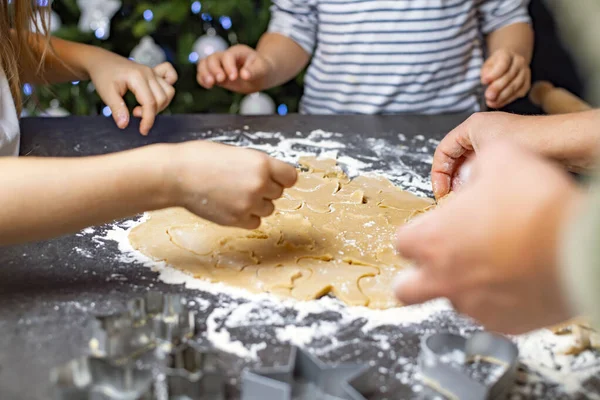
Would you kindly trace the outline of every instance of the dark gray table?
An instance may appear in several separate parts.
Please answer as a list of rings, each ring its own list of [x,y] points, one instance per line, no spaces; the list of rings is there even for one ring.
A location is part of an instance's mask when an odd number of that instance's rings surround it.
[[[96,246],[86,235],[72,235],[49,241],[0,249],[0,399],[47,399],[49,394],[48,372],[51,367],[85,353],[89,333],[83,328],[93,315],[113,313],[123,308],[126,300],[144,293],[150,287],[166,292],[180,292],[191,298],[201,297],[215,304],[224,301],[225,296],[199,292],[160,282],[150,269],[116,261],[117,245]],[[364,137],[387,138],[393,143],[399,132],[405,135],[409,146],[422,146],[413,140],[417,134],[440,139],[446,132],[464,119],[463,115],[431,117],[423,116],[371,116],[315,117],[301,116],[271,117],[205,116],[160,117],[151,135],[145,138],[137,134],[135,125],[123,132],[115,128],[111,120],[105,118],[25,119],[22,124],[22,155],[71,157],[107,153],[159,142],[176,142],[208,137],[208,133],[231,136],[232,140],[247,126],[250,131],[276,131],[288,135],[307,134],[316,128],[344,134],[344,141],[352,144],[346,151],[352,156],[367,150]],[[466,332],[477,328],[450,312],[414,326],[382,326],[376,332],[391,338],[399,345],[389,354],[381,355],[371,339],[362,333],[360,321],[355,321],[337,334],[357,339],[343,347],[323,356],[326,361],[373,361],[374,369],[384,367],[390,373],[374,376],[385,389],[374,398],[414,398],[415,394],[393,376],[398,357],[416,360],[420,336],[425,332],[442,329]],[[272,327],[265,325],[249,329],[234,329],[230,334],[244,343],[255,343],[260,338],[270,337],[270,345],[258,353],[264,365],[285,361],[290,347],[273,339]],[[231,399],[238,397],[237,376],[247,362],[229,354],[223,354],[223,360],[229,367],[228,374],[231,378],[229,390]],[[563,398],[557,385],[540,380],[535,391],[539,398]],[[403,161],[425,177],[428,173],[428,167],[414,162],[409,157]],[[340,317],[331,312],[313,318],[326,318],[334,322]],[[199,322],[212,311],[209,307],[199,311]],[[87,252],[88,258],[73,250],[77,247]],[[124,279],[111,279],[117,274]],[[594,381],[587,387],[597,387]]]

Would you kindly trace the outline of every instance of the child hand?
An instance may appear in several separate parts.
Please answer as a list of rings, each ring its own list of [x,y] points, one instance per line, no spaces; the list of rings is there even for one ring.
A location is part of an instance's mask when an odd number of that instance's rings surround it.
[[[197,74],[197,80],[200,85],[207,89],[211,89],[214,85],[217,85],[234,92],[247,94],[257,92],[265,88],[265,79],[270,75],[273,68],[271,62],[267,59],[259,54],[256,50],[244,45],[236,45],[223,52],[216,53],[202,60],[198,63]]]
[[[201,217],[221,225],[234,226],[249,229],[256,229],[260,224],[261,218],[271,215],[274,210],[273,200],[280,198],[284,189],[295,185],[297,173],[294,167],[258,151],[208,142],[195,141],[177,145],[172,164],[176,167],[169,172],[166,182],[173,182],[175,186],[170,192],[176,196],[172,204],[184,207]]]
[[[484,85],[488,85],[485,95],[486,103],[490,108],[501,108],[519,98],[523,97],[528,93],[531,86],[531,70],[525,58],[519,54],[505,49],[500,49],[493,53],[487,60],[482,68],[481,81]]]
[[[129,111],[123,99],[128,90],[133,92],[139,104],[133,111],[134,117],[141,117],[140,131],[141,135],[147,135],[154,124],[156,114],[165,109],[173,99],[175,92],[173,86],[178,78],[176,71],[170,63],[163,63],[152,69],[148,67],[111,53],[107,54],[103,52],[101,62],[91,62],[88,68],[88,72],[101,98],[110,108],[114,119],[118,127],[123,129],[128,126],[130,119]]]

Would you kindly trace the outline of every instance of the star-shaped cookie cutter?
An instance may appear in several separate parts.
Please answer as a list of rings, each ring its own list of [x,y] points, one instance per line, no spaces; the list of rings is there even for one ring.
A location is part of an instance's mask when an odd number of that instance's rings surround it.
[[[424,383],[435,391],[455,399],[468,400],[498,399],[504,397],[515,383],[518,365],[518,348],[511,340],[505,337],[487,332],[477,332],[468,338],[450,333],[436,333],[423,338],[421,345],[420,365]],[[453,364],[453,354],[463,355],[464,360],[469,361],[480,359],[497,365],[501,368],[499,376],[492,384],[488,385],[476,380],[459,367],[455,359]],[[465,361],[458,361],[459,365]]]
[[[242,376],[242,400],[292,400],[365,400],[364,396],[371,392],[364,373],[369,369],[367,365],[347,364],[332,366],[327,365],[303,349],[296,347],[292,347],[288,363],[284,366],[257,369],[252,371],[245,371]]]

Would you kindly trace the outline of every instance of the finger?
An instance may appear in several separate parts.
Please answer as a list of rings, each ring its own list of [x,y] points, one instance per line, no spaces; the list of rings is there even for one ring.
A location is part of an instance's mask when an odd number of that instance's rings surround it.
[[[163,88],[157,80],[150,79],[148,83],[154,97],[157,107],[157,112],[161,112],[168,104],[168,97],[166,93]]]
[[[260,203],[253,212],[253,214],[259,217],[267,217],[274,213],[275,207],[272,201],[268,200],[264,200],[260,202]]]
[[[207,68],[210,73],[215,79],[217,83],[221,83],[225,81],[226,77],[225,72],[222,67],[221,63],[220,58],[214,55],[207,58]]]
[[[153,68],[155,74],[159,77],[163,79],[170,85],[174,85],[178,79],[178,75],[174,67],[170,63],[166,62]]]
[[[250,216],[239,223],[238,226],[245,229],[257,229],[261,224],[261,218],[255,215]]]
[[[518,96],[522,89],[526,84],[526,78],[527,72],[522,70],[518,75],[500,94],[497,99],[496,103],[501,107],[517,99]]]
[[[241,70],[240,74],[243,80],[259,79],[264,76],[267,72],[267,65],[257,57],[256,53],[252,53],[254,54],[249,55],[244,65]]]
[[[228,79],[231,81],[237,80],[238,76],[238,70],[236,62],[236,57],[233,52],[229,51],[224,53],[222,60],[222,64]]]
[[[451,182],[460,164],[462,157],[468,152],[474,149],[468,138],[466,123],[463,123],[449,133],[440,143],[436,149],[433,160],[431,173],[432,187],[437,200],[447,195],[451,190]]]
[[[513,62],[509,71],[498,79],[494,80],[487,89],[485,93],[486,100],[493,101],[499,98],[499,94],[514,81],[522,70],[522,68],[514,63]]]
[[[427,276],[427,272],[425,270],[413,269],[409,269],[400,273],[394,284],[394,291],[396,296],[402,303],[407,305],[418,304],[440,297],[444,297],[443,293],[436,281]]]
[[[271,176],[274,181],[285,188],[291,187],[296,183],[297,177],[297,173],[296,169],[292,166],[284,162],[277,160],[273,158],[269,158],[269,167]]]
[[[415,261],[417,265],[421,264],[425,266],[428,255],[428,239],[431,235],[429,229],[430,221],[438,215],[439,210],[434,210],[424,215],[416,217],[409,222],[398,229],[395,240],[396,249],[402,258]]]
[[[142,108],[140,106],[136,106],[133,111],[132,114],[133,116],[137,118],[141,118],[142,116]]]
[[[264,197],[266,199],[270,200],[274,200],[278,199],[282,196],[284,189],[281,185],[273,181],[271,181],[267,186],[265,190]]]
[[[119,93],[119,88],[115,85],[114,85],[108,89],[108,92],[104,93],[102,97],[105,102],[109,107],[112,113],[112,116],[115,122],[120,129],[123,129],[127,127],[129,123],[129,112],[125,102],[122,97]]]
[[[130,82],[129,87],[133,94],[135,95],[136,99],[142,108],[142,120],[140,126],[140,133],[143,135],[147,135],[152,127],[154,123],[157,111],[157,105],[148,81],[140,77],[134,79]]]
[[[509,70],[512,62],[512,57],[507,53],[503,51],[500,51],[493,54],[484,64],[482,68],[482,72],[481,76],[483,84],[489,84],[503,75]]]
[[[165,106],[165,108],[171,103],[176,93],[175,88],[165,80],[158,77],[157,81],[160,85],[165,93],[167,97],[167,103]]]
[[[198,65],[197,72],[197,80],[200,85],[207,89],[211,89],[215,82],[214,78],[208,70],[206,60],[202,60]]]

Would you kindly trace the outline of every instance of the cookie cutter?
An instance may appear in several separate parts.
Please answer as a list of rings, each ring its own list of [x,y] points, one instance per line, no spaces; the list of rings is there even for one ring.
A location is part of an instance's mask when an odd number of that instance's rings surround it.
[[[183,398],[191,400],[225,400],[225,381],[224,374],[218,355],[215,351],[205,348],[200,348],[187,344],[176,347],[169,355],[166,370],[166,379],[169,398]]]
[[[325,400],[367,400],[364,396],[369,394],[370,390],[364,373],[369,369],[367,365],[347,364],[332,366],[327,365],[303,349],[293,346],[287,365],[260,369],[243,372],[242,381],[241,400],[248,400]]]
[[[195,317],[195,312],[189,311],[183,303],[181,295],[166,295],[156,292],[149,292],[145,296],[128,302],[126,312],[122,314],[98,317],[91,323],[92,333],[92,338],[89,343],[90,352],[95,356],[116,359],[134,356],[139,353],[162,344],[168,348],[178,345],[193,337],[196,332]]]
[[[499,399],[504,397],[514,384],[517,378],[518,358],[518,348],[511,340],[505,337],[487,332],[477,332],[468,338],[450,333],[437,333],[424,337],[421,344],[421,354],[419,362],[424,383],[431,389],[452,398],[463,400]],[[493,383],[487,385],[474,379],[461,369],[459,364],[478,359],[483,360],[497,365],[501,368],[499,376]],[[455,353],[464,355],[464,361],[454,361],[447,355]]]
[[[54,399],[61,400],[150,400],[153,399],[144,393],[151,393],[153,382],[152,371],[138,368],[131,362],[119,364],[107,359],[92,357],[85,357],[73,360],[62,366],[52,370],[50,380],[54,387]]]

